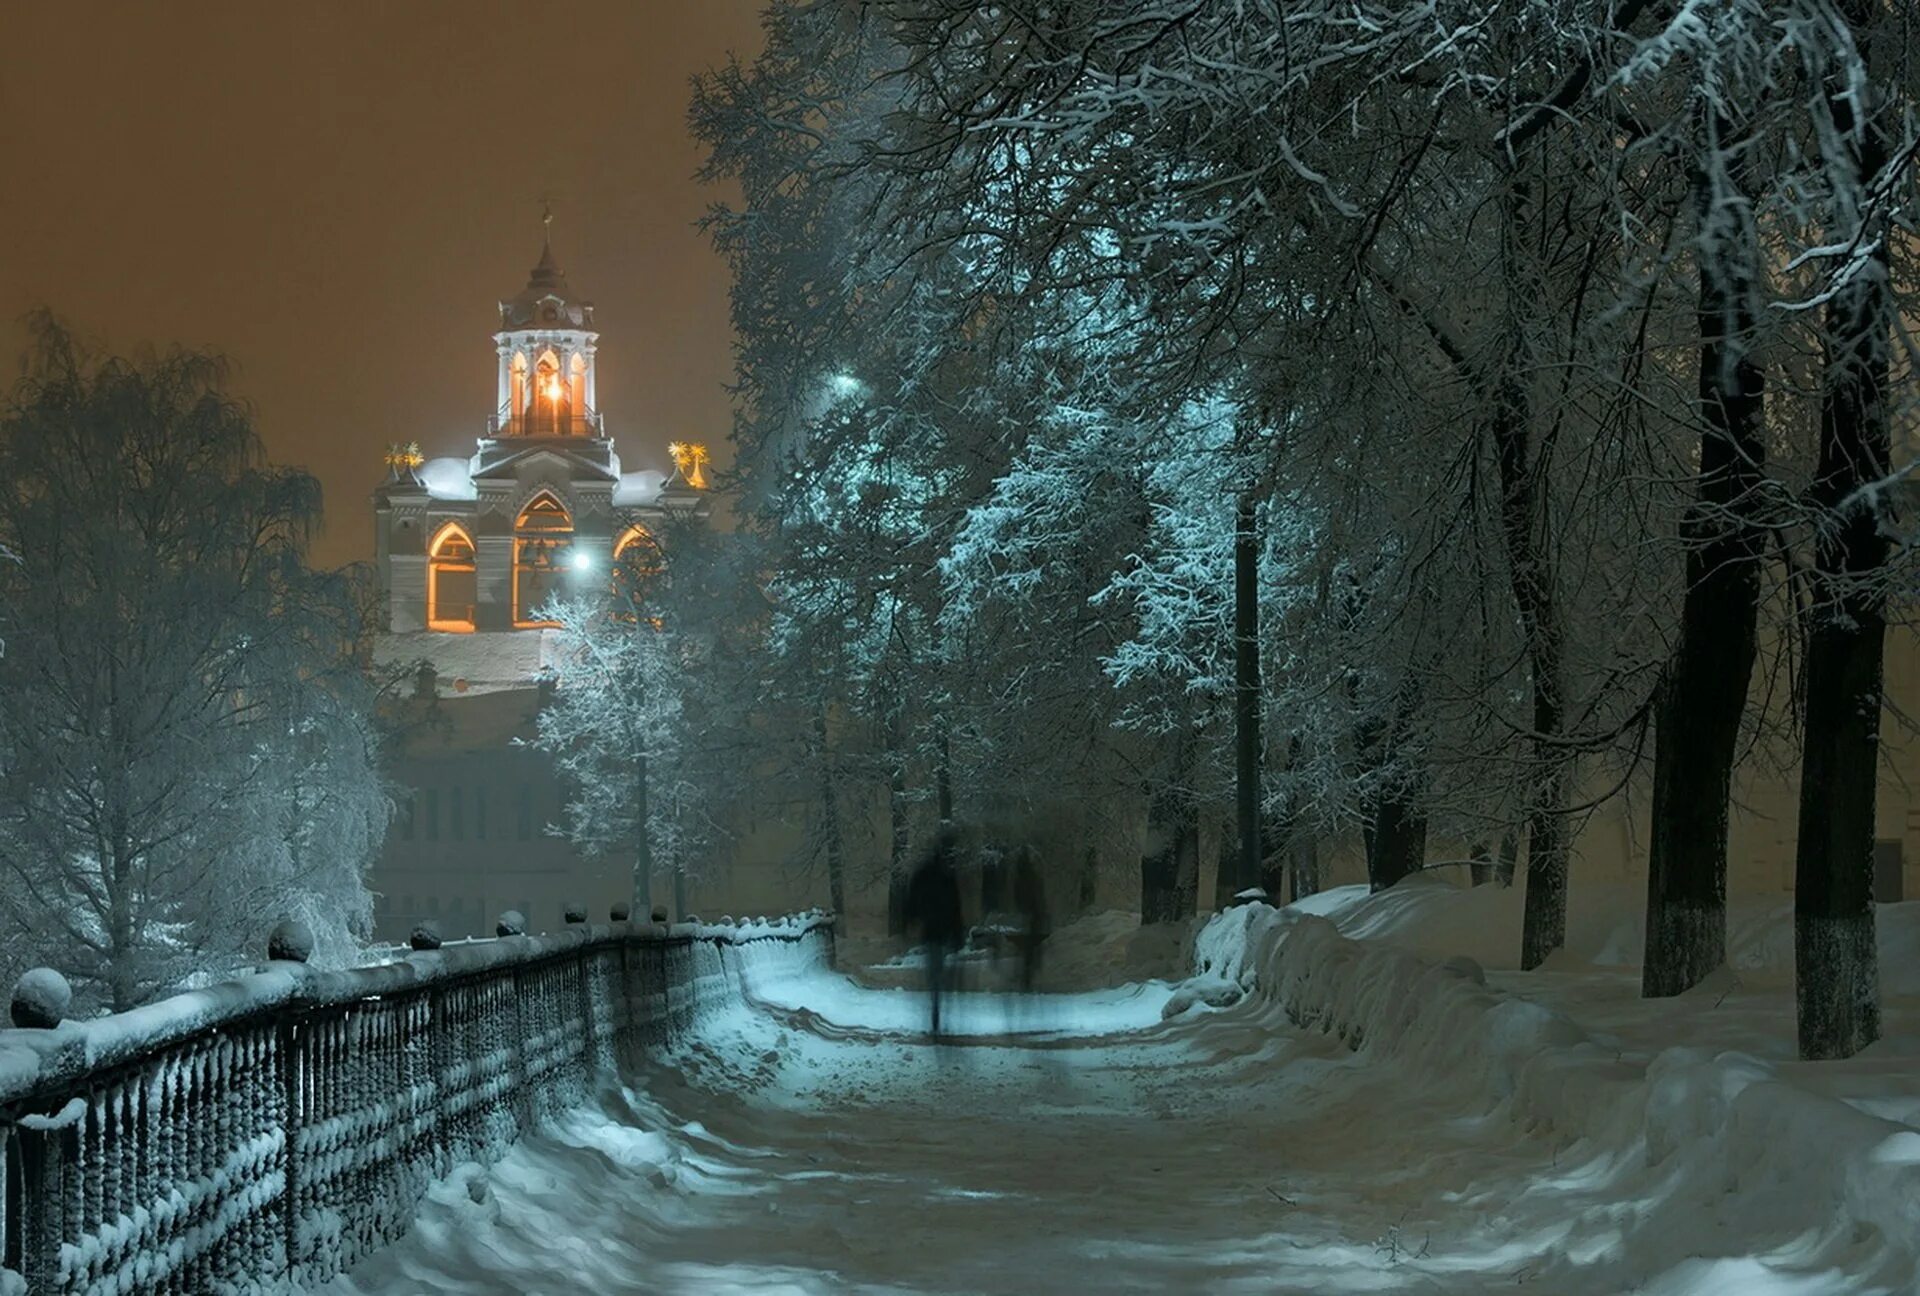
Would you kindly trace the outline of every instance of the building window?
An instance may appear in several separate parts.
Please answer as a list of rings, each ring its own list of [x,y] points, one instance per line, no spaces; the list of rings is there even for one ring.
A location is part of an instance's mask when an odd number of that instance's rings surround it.
[[[519,790],[517,836],[520,841],[528,841],[532,838],[533,818],[533,792],[530,784],[522,783]]]
[[[449,522],[439,530],[429,548],[428,581],[428,629],[447,632],[472,632],[475,628],[475,609],[477,601],[477,583],[475,549],[471,538],[458,524]]]
[[[465,840],[465,807],[464,803],[465,791],[464,787],[456,784],[450,789],[449,823],[452,840],[459,841]]]
[[[515,527],[513,579],[514,625],[520,628],[551,627],[557,622],[536,619],[536,614],[553,598],[562,592],[561,583],[573,537],[573,526],[569,512],[551,492],[542,491],[522,510]]]
[[[425,837],[426,841],[439,841],[439,805],[438,790],[430,788],[425,791],[424,807]]]

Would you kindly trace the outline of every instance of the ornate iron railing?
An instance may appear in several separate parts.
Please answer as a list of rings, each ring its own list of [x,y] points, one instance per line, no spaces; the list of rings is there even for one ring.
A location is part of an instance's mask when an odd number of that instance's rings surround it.
[[[327,1280],[405,1232],[426,1186],[464,1160],[492,1161],[543,1117],[584,1101],[601,1074],[617,1074],[646,1050],[678,1035],[738,991],[744,963],[771,972],[831,957],[831,922],[818,914],[772,923],[711,927],[630,923],[451,946],[387,964],[328,973],[276,962],[247,977],[113,1016],[41,1030],[0,1030],[0,1293],[183,1293],[277,1291]]]

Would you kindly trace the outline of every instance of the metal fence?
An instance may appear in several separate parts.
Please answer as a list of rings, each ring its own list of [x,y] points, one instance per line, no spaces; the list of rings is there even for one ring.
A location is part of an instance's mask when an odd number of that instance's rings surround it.
[[[327,973],[275,963],[252,976],[107,1018],[44,1030],[0,1030],[0,1161],[4,1167],[4,1212],[0,1214],[0,1292],[118,1294],[282,1291],[327,1280],[406,1231],[426,1186],[464,1160],[492,1161],[543,1117],[583,1102],[603,1074],[615,1074],[739,992],[744,962],[769,969],[831,957],[831,923],[816,917],[735,929],[627,924],[461,945],[374,967]]]

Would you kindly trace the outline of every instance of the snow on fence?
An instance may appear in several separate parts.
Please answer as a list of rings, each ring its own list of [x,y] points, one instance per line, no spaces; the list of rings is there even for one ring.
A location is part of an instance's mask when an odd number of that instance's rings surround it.
[[[583,1101],[599,1073],[615,1073],[738,993],[743,975],[775,973],[830,957],[832,921],[817,913],[771,922],[713,926],[624,923],[447,947],[376,966],[326,973],[281,960],[237,980],[97,1020],[0,1032],[0,1293],[146,1294],[277,1291],[325,1281],[406,1231],[424,1189],[460,1161],[492,1161],[541,1118]]]

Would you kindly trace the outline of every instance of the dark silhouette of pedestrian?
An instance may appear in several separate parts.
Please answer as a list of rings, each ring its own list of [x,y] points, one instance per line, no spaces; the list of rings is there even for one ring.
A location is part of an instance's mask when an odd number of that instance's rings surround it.
[[[954,865],[955,843],[952,831],[943,828],[927,855],[917,865],[909,881],[904,910],[909,926],[918,928],[923,944],[931,1009],[931,1033],[940,1034],[940,1001],[951,973],[951,963],[965,937],[958,876]]]
[[[1024,992],[1032,993],[1040,970],[1042,946],[1050,933],[1050,920],[1038,855],[1032,846],[1022,846],[1013,860],[1013,899],[1023,925],[1018,937],[1021,960],[1021,985]]]

